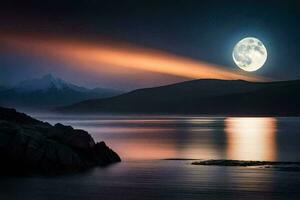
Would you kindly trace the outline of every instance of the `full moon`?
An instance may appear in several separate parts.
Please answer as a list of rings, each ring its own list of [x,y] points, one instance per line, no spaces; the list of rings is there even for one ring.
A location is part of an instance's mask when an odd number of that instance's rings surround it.
[[[267,51],[264,45],[261,41],[256,38],[252,37],[247,37],[238,42],[235,46],[233,50],[232,56],[235,63],[238,67],[246,71],[251,72],[255,71],[261,68],[265,63],[267,59]]]

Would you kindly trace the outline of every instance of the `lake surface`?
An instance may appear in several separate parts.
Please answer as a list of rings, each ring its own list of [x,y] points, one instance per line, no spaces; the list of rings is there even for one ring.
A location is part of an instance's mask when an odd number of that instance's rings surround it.
[[[162,160],[169,158],[194,159],[228,159],[251,160],[286,161],[300,161],[300,118],[243,118],[167,116],[57,116],[32,114],[36,117],[53,124],[58,122],[89,131],[96,141],[104,141],[121,156],[124,162],[105,168],[96,168],[80,174],[47,178],[41,177],[11,178],[13,177],[1,178],[0,184],[0,199],[141,199],[276,199],[300,199],[300,172],[291,172],[255,167],[193,166],[190,160]]]

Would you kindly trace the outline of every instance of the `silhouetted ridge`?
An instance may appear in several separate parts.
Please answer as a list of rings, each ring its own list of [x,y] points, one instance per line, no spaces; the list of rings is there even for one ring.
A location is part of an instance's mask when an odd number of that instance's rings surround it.
[[[171,85],[136,90],[125,94],[110,98],[84,101],[67,107],[60,108],[59,111],[63,112],[74,113],[79,112],[84,113],[89,113],[93,112],[100,113],[157,113],[199,114],[226,115],[296,115],[300,114],[300,95],[298,92],[300,88],[300,80],[293,81],[271,82],[250,82],[239,80],[225,80],[203,79],[184,82]]]

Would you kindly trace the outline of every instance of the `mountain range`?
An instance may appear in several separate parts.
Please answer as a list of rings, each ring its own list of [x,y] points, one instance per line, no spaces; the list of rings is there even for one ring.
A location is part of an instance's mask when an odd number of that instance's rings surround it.
[[[11,87],[0,87],[0,105],[4,106],[15,107],[38,108],[51,108],[59,106],[68,105],[77,102],[89,99],[111,97],[119,94],[122,92],[115,90],[111,89],[101,88],[88,89],[84,87],[81,87],[63,80],[54,76],[50,74],[47,74],[40,78],[33,79],[27,80],[21,82],[15,86]]]
[[[239,80],[227,80],[201,79],[164,86],[152,88],[140,89],[113,97],[109,98],[89,100],[84,101],[68,106],[59,108],[58,111],[66,113],[136,113],[161,114],[192,114],[215,115],[230,115],[261,116],[280,115],[284,116],[299,115],[300,111],[300,80],[272,82],[250,82]]]

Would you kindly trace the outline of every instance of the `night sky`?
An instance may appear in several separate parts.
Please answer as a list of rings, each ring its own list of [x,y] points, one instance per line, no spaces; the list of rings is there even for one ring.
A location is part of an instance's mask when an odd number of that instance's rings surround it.
[[[295,1],[265,1],[261,0],[241,1],[221,0],[195,1],[190,0],[180,1],[144,1],[116,1],[112,0],[106,1],[95,0],[77,1],[53,1],[1,1],[0,12],[0,35],[16,35],[42,38],[46,41],[50,38],[62,38],[93,43],[103,42],[110,43],[124,43],[148,49],[152,49],[217,65],[232,70],[238,70],[232,60],[232,50],[237,41],[245,37],[252,36],[259,38],[265,45],[268,50],[268,60],[264,67],[253,74],[279,80],[300,79],[299,59],[300,41],[300,4]],[[51,73],[76,83],[91,87],[100,86],[127,89],[150,86],[185,80],[187,77],[169,76],[167,83],[164,75],[150,72],[146,79],[145,73],[141,76],[137,71],[123,79],[113,74],[98,76],[93,73],[82,70],[73,70],[67,66],[68,64],[51,58],[37,56],[0,43],[0,84],[13,84],[20,80],[40,76],[46,73]]]

